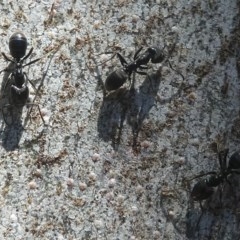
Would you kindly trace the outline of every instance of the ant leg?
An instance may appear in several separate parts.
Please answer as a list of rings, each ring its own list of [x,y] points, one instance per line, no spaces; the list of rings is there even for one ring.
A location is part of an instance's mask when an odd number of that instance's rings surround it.
[[[40,60],[42,58],[38,58],[36,59],[32,61],[31,61],[23,66],[24,67],[32,64]]]
[[[21,63],[24,63],[22,62],[26,59],[32,54],[33,48],[31,48],[29,52],[25,57],[21,59]],[[40,60],[42,58],[37,58],[39,59],[36,59],[32,61],[31,61],[28,63],[22,66],[24,67],[32,64]]]
[[[6,125],[8,126],[12,125],[13,121],[12,104],[11,106],[11,104],[8,104],[4,105],[2,109],[2,113],[3,119]],[[4,112],[4,109],[10,109],[11,113],[11,123],[8,123],[7,118],[4,116],[6,116]]]
[[[10,62],[14,64],[16,63],[16,62],[5,55],[6,54],[2,52],[2,54],[5,60]],[[9,65],[8,67],[7,67],[0,71],[0,73],[5,72],[11,72],[11,69]]]
[[[153,92],[154,92],[154,90],[152,80],[149,75],[145,72],[140,71],[136,71],[137,74],[138,72],[138,74],[147,76],[150,82],[151,87]],[[146,69],[144,68],[140,67],[142,68],[140,69]]]
[[[201,221],[201,219],[204,213],[204,209],[202,205],[202,201],[199,201],[201,212],[201,214],[199,218],[195,227],[195,231],[196,231]]]
[[[134,55],[134,59],[135,61],[141,51],[143,47],[140,47],[136,52]]]
[[[170,68],[182,77],[183,81],[186,79],[184,77],[181,73],[181,72],[173,68],[169,60],[167,60],[168,64],[169,64]]]
[[[141,75],[148,75],[146,72],[138,71],[135,72]]]
[[[2,54],[3,56],[6,61],[11,61],[9,62],[15,63],[13,60],[6,56],[6,54],[2,52]]]
[[[145,72],[140,71],[136,71],[137,74],[138,72],[138,74],[147,76],[150,82],[150,84],[153,91],[153,86],[152,81],[148,74]]]
[[[12,74],[10,77],[9,76],[4,85],[3,91],[4,90],[5,91],[10,80],[13,76]]]
[[[27,85],[27,82],[31,82],[30,83],[36,93],[37,91],[37,90],[35,86],[32,81],[28,78],[27,74],[25,72],[23,73],[26,78],[26,82],[25,85]]]
[[[199,201],[200,206],[202,213],[204,210],[204,209],[202,205],[202,201]]]
[[[236,170],[231,170],[230,173],[232,173],[239,174],[240,176],[240,172]]]
[[[149,75],[145,72],[140,71],[136,71],[137,74],[138,72],[138,74],[147,76],[150,82],[151,87],[154,92],[153,84],[151,79]]]
[[[133,73],[132,81],[130,75],[128,78],[130,84],[129,87],[129,91],[130,93],[134,92],[135,78],[135,73]]]
[[[39,105],[34,103],[28,103],[25,105],[31,106],[31,108],[28,112],[28,114],[29,116],[32,110],[33,105],[34,106],[37,106],[38,108],[39,113],[44,124],[45,122],[41,113]],[[33,87],[35,92],[37,93],[37,90],[35,86],[32,82],[28,77],[26,73],[24,71],[24,74],[26,78],[26,83],[24,84],[27,84],[28,80],[32,86]]]
[[[10,74],[11,71],[9,67],[9,66],[0,71],[0,75],[2,72],[9,72]]]
[[[97,63],[95,59],[93,58],[93,60],[95,64],[95,66],[100,66],[113,59],[117,54],[116,52],[103,52],[105,53],[98,54],[94,56],[95,58],[95,56],[99,56],[103,54],[113,54],[109,59],[102,62],[98,64]],[[87,63],[87,66],[89,69],[88,65]]]
[[[40,108],[38,104],[35,104],[38,108],[39,113],[42,120],[45,125],[45,122],[40,110]]]
[[[32,103],[28,103],[33,106],[34,104],[34,102],[37,96],[39,91],[40,91],[40,89],[42,86],[45,78],[47,74],[47,72],[49,68],[51,62],[54,56],[58,50],[54,52],[50,58],[49,62],[48,62],[46,70],[44,71],[41,79],[41,82],[36,91],[36,93]],[[41,112],[39,107],[38,105],[38,109],[40,113],[40,117],[41,116],[43,122],[45,123],[45,122],[41,114]],[[32,107],[29,111],[28,116],[31,113]],[[30,80],[28,81],[32,84]],[[26,121],[25,122],[26,124]],[[25,124],[24,125],[25,127]]]
[[[223,171],[228,168],[227,167],[226,161],[229,150],[230,149],[226,149],[224,150],[219,152],[218,155],[219,164],[222,171]]]
[[[39,105],[35,103],[28,103],[25,105],[30,106],[31,106],[31,108],[28,114],[30,114],[33,106],[36,106],[37,107],[41,118],[44,124],[45,124],[44,118],[43,117],[41,113]]]
[[[142,69],[148,69],[148,67],[146,66],[140,66],[137,68]]]
[[[33,51],[33,46],[28,53],[24,58],[22,58],[21,62],[22,62],[26,59],[31,55]]]
[[[200,174],[192,178],[187,180],[187,181],[191,181],[198,178],[209,175],[213,174],[211,175],[215,175],[218,173],[215,171],[211,171],[206,173]]]
[[[116,53],[118,58],[119,58],[120,61],[122,65],[123,66],[127,65],[127,62],[124,58],[120,53]]]
[[[28,80],[32,86],[35,92],[37,92],[37,90],[35,86],[31,80]]]
[[[220,190],[218,187],[219,191],[219,196],[220,206],[221,210],[223,206],[222,199],[223,186],[221,183]]]
[[[150,77],[147,73],[148,80],[149,78],[150,86],[151,87],[153,94],[155,91],[154,92],[153,82],[151,76]]]

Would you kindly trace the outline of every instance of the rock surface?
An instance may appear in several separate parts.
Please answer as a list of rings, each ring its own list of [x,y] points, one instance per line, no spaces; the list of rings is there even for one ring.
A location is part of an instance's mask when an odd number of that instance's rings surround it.
[[[72,1],[2,0],[0,6],[1,11],[0,22],[1,51],[10,57],[8,42],[11,35],[20,30],[28,38],[28,51],[33,47],[33,55],[25,62],[41,57],[40,61],[23,69],[38,91],[29,84],[31,101],[39,105],[45,124],[42,121],[36,105],[29,114],[30,106],[19,110],[7,108],[3,113],[15,121],[8,127],[1,116],[0,200],[1,210],[0,238],[9,240],[32,239],[92,239],[133,239],[137,240],[162,239],[239,239],[240,187],[239,176],[230,177],[231,186],[224,184],[222,192],[219,188],[210,199],[202,203],[204,211],[190,197],[190,191],[197,180],[187,181],[201,173],[219,170],[217,152],[228,147],[231,154],[239,149],[240,136],[239,89],[240,48],[239,1],[152,0]],[[113,53],[119,52],[128,62],[132,61],[134,53],[142,46],[144,50],[151,46],[158,46],[169,59],[171,65],[166,61],[161,64],[148,64],[147,75],[133,74],[134,88],[130,90],[128,80],[118,91],[107,93],[104,89],[104,81],[112,71],[121,67],[120,61]],[[1,106],[3,110],[9,97],[9,88],[5,87],[10,73],[2,72]],[[8,65],[2,56],[0,60],[0,70]]]

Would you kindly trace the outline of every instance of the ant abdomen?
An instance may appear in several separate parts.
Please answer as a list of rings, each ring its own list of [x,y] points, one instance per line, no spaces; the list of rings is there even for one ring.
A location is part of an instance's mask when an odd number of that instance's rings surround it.
[[[240,169],[240,156],[239,152],[234,152],[236,153],[232,154],[229,160],[228,167],[228,169]]]
[[[209,187],[207,183],[207,180],[202,180],[200,181],[194,185],[193,190],[192,188],[191,196],[194,201],[200,201],[204,200],[208,198],[213,194],[214,190],[214,188],[213,187]]]
[[[126,82],[128,78],[128,74],[122,69],[116,69],[108,76],[105,82],[105,87],[107,91],[110,91],[115,90],[119,88]]]

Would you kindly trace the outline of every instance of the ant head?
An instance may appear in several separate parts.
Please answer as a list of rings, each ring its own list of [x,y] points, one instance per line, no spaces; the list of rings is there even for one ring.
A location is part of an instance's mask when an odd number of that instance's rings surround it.
[[[153,56],[157,53],[156,48],[152,47],[150,47],[146,50]]]
[[[152,63],[160,63],[165,59],[165,55],[163,51],[164,50],[159,49],[161,48],[156,47],[152,47],[147,50],[152,54],[153,52],[153,55],[151,59]]]
[[[24,34],[20,32],[16,32],[10,37],[9,42],[9,46],[10,52],[13,58],[17,60],[18,61],[20,61],[21,58],[25,56],[27,47],[27,40]]]

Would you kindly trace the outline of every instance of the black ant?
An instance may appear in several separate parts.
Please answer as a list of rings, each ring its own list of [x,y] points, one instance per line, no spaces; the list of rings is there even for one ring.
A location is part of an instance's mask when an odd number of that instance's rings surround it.
[[[120,61],[123,68],[116,69],[116,70],[111,73],[110,73],[105,82],[105,87],[107,91],[117,90],[119,88],[127,81],[127,78],[130,82],[130,78],[133,72],[135,72],[141,75],[147,75],[147,73],[143,71],[139,71],[138,69],[143,70],[149,68],[146,66],[151,59],[152,64],[153,63],[161,63],[164,59],[165,57],[162,51],[157,47],[149,47],[144,53],[140,54],[142,47],[140,47],[136,52],[134,55],[134,61],[128,63],[120,53],[116,53],[116,54]]]
[[[220,167],[219,171],[212,171],[205,173],[199,175],[191,179],[191,180],[205,176],[210,175],[212,175],[211,176],[205,179],[201,180],[198,181],[194,186],[191,192],[191,198],[195,201],[199,201],[202,212],[199,218],[195,227],[195,230],[197,230],[204,212],[204,209],[201,201],[209,199],[213,194],[214,192],[214,188],[218,187],[225,182],[227,182],[231,187],[231,184],[228,178],[230,176],[235,173],[240,174],[240,161],[240,153],[237,151],[232,154],[229,159],[228,164],[227,163],[227,157],[229,150],[230,149],[226,149],[224,150],[219,152],[218,154],[218,158]],[[221,200],[221,190],[220,192],[220,202]]]
[[[44,120],[41,114],[40,109],[38,105],[33,103],[29,103],[29,89],[27,85],[29,81],[35,90],[35,88],[32,82],[28,79],[27,74],[23,72],[23,68],[32,64],[40,60],[40,58],[33,60],[23,66],[23,62],[32,54],[33,49],[32,47],[26,56],[27,40],[24,34],[20,32],[16,32],[10,37],[9,42],[10,55],[14,58],[12,59],[8,57],[3,52],[2,54],[5,60],[11,62],[13,65],[13,67],[8,67],[1,71],[11,72],[10,78],[8,78],[3,89],[4,93],[6,91],[8,82],[11,81],[10,94],[10,103],[3,106],[2,111],[3,118],[6,124],[9,125],[5,118],[4,109],[14,107],[20,108],[26,105],[31,106],[37,106],[42,120],[44,123]]]
[[[225,181],[229,183],[231,185],[228,179],[228,176],[234,173],[239,174],[240,174],[240,172],[235,169],[240,169],[240,156],[239,152],[237,152],[233,153],[229,159],[228,166],[227,163],[227,157],[229,150],[230,149],[226,149],[220,152],[219,152],[218,156],[220,168],[220,172],[213,171],[203,174],[201,174],[193,178],[193,179],[208,175],[212,175],[207,179],[201,180],[196,183],[193,188],[191,194],[192,199],[195,201],[200,201],[205,200],[211,197],[211,196],[214,192],[214,188],[218,186],[224,182]]]

